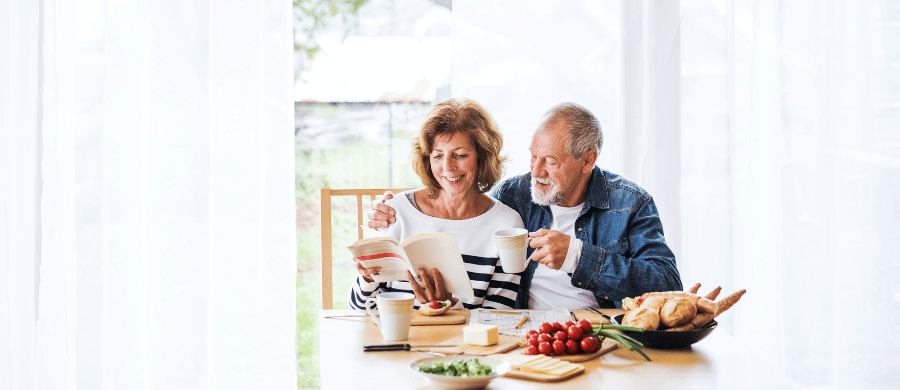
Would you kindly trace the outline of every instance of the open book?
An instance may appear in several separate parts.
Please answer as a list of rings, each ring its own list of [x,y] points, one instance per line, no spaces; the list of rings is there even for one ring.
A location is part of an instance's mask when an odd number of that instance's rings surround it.
[[[474,292],[455,238],[450,232],[440,232],[438,233],[420,233],[408,238],[401,243],[396,238],[383,235],[365,238],[355,242],[347,248],[366,268],[381,267],[380,272],[370,276],[377,282],[407,280],[405,271],[409,271],[418,278],[417,270],[437,268],[443,277],[447,291],[468,302],[474,301]]]

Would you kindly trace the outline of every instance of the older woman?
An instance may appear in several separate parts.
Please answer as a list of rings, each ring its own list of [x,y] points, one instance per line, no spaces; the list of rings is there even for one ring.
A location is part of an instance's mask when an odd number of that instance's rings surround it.
[[[426,187],[400,193],[386,203],[396,210],[397,222],[381,230],[386,234],[403,240],[415,234],[425,232],[451,232],[457,240],[475,295],[474,302],[462,301],[452,296],[444,289],[440,273],[436,270],[418,270],[423,284],[418,284],[408,271],[407,280],[384,283],[375,283],[369,275],[379,272],[378,268],[365,268],[357,261],[358,277],[351,290],[350,307],[359,309],[364,308],[365,300],[381,292],[398,291],[415,293],[420,304],[433,300],[453,299],[455,308],[512,308],[515,304],[520,275],[502,273],[492,232],[502,229],[525,226],[517,212],[485,194],[501,177],[504,158],[500,153],[502,146],[502,137],[492,116],[476,102],[468,99],[451,99],[434,104],[429,111],[413,144],[413,168]]]

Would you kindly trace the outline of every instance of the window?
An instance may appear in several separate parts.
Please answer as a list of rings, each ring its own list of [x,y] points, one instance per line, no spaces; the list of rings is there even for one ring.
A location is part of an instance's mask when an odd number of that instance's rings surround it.
[[[321,298],[320,283],[319,188],[346,188],[421,187],[421,183],[410,167],[410,142],[429,107],[436,101],[449,97],[450,41],[451,25],[449,3],[421,0],[295,0],[295,120],[297,229],[298,239],[298,384],[300,388],[318,388],[318,310]],[[334,309],[346,309],[350,285],[356,273],[345,245],[355,240],[355,231],[334,231]],[[337,198],[332,208],[334,219],[351,218],[352,205]]]

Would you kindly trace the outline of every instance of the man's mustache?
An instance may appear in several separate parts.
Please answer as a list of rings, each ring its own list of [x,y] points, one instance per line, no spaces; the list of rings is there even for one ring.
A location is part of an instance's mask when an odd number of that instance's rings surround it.
[[[548,178],[534,178],[535,182],[544,185],[556,185],[556,183],[552,180]]]

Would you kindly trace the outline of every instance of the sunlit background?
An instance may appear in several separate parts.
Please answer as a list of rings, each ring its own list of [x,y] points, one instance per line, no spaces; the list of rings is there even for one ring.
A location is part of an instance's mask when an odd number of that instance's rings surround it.
[[[894,282],[900,271],[891,249],[900,232],[900,6],[894,2],[682,0],[678,2],[588,1],[539,2],[495,1],[370,0],[366,1],[295,1],[296,124],[298,231],[298,326],[300,386],[316,387],[318,280],[318,188],[420,187],[409,166],[409,141],[430,103],[455,96],[478,100],[495,116],[505,137],[506,176],[528,172],[530,136],[541,114],[558,101],[575,101],[589,108],[600,120],[606,140],[598,165],[634,180],[654,194],[685,285],[722,286],[725,291],[749,289],[743,301],[720,324],[762,358],[782,368],[789,378],[804,388],[897,388],[900,384],[900,340],[886,337],[900,318],[900,292]],[[347,288],[355,275],[346,247],[356,236],[347,230],[334,238],[335,308],[346,308]],[[323,17],[314,29],[307,10],[329,4],[341,12]],[[338,204],[334,212],[353,210]]]
[[[421,185],[410,169],[409,143],[430,104],[449,97],[474,98],[494,115],[505,138],[506,177],[528,172],[530,138],[540,116],[555,103],[572,100],[589,108],[601,122],[606,140],[597,165],[638,183],[654,196],[684,284],[748,292],[719,322],[720,328],[799,386],[810,389],[900,389],[900,286],[895,244],[900,238],[900,2],[889,0],[491,0],[268,0],[229,2],[212,0],[0,1],[0,89],[0,376],[0,389],[157,389],[320,388],[318,351],[347,345],[319,345],[320,275],[319,191],[323,188],[401,188]],[[347,247],[355,238],[350,204],[337,200],[333,207],[333,307],[344,309],[354,272]]]

